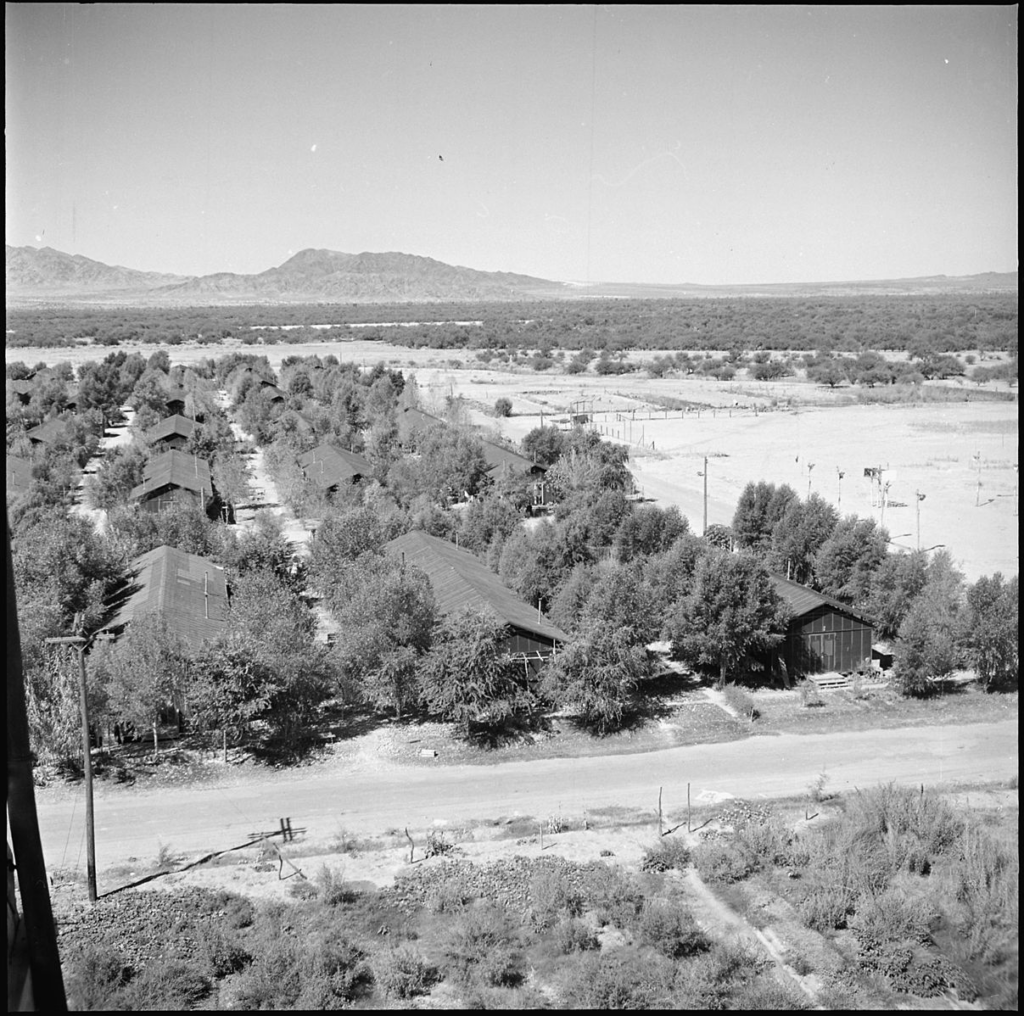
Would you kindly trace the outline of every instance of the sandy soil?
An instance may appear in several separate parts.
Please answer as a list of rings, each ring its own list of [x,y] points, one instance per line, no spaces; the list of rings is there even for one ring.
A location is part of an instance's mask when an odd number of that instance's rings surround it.
[[[529,816],[540,823],[559,816],[577,829],[594,816],[656,814],[659,788],[663,788],[666,824],[685,821],[688,788],[694,808],[707,808],[731,797],[768,798],[801,795],[827,769],[830,791],[841,793],[891,779],[930,786],[1007,779],[1017,771],[1017,723],[1012,721],[809,735],[756,736],[743,741],[695,745],[640,754],[553,759],[480,765],[399,764],[387,731],[377,730],[338,746],[336,762],[288,770],[232,770],[211,762],[212,776],[203,782],[155,789],[99,784],[96,795],[97,855],[100,870],[156,856],[161,843],[190,858],[248,842],[253,833],[275,829],[280,817],[290,817],[312,845],[328,843],[341,835],[377,838],[408,828],[421,845],[426,829],[474,830],[494,821]],[[40,831],[49,870],[74,867],[85,839],[80,790],[56,787],[37,790]],[[388,856],[400,861],[403,837]],[[107,887],[125,883],[124,870]]]

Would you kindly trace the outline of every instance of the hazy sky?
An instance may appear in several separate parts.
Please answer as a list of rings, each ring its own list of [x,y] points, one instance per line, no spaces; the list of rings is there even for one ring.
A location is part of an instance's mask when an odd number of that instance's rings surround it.
[[[7,4],[7,243],[54,248],[129,267],[189,274],[263,271],[303,248],[408,252],[480,269],[514,271],[560,280],[727,283],[844,280],[1014,270],[1017,266],[1017,7],[470,6],[38,4]]]

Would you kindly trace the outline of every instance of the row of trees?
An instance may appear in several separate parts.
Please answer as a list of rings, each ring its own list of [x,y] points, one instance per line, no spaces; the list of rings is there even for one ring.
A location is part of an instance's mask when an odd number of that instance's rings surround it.
[[[374,306],[375,321],[424,324],[411,327],[348,328],[367,319],[366,308],[353,304],[191,308],[90,309],[86,308],[8,310],[7,346],[62,345],[86,336],[99,343],[200,341],[214,343],[231,336],[250,341],[313,341],[376,338],[403,345],[437,348],[559,348],[571,350],[813,349],[840,352],[874,349],[909,350],[917,344],[939,354],[968,349],[1016,352],[1018,308],[1015,292],[915,296],[796,297],[632,300],[536,301],[527,303],[403,304]],[[339,326],[328,330],[310,326],[326,324]]]

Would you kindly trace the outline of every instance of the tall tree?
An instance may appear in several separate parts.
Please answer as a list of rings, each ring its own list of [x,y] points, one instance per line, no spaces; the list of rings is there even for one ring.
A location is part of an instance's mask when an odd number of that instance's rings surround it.
[[[697,563],[691,591],[673,607],[665,625],[664,636],[673,642],[672,657],[695,667],[717,667],[719,687],[747,653],[770,649],[782,641],[786,629],[787,613],[774,588],[766,569],[751,555],[712,551]]]
[[[815,556],[813,568],[814,582],[817,588],[826,594],[855,605],[862,605],[869,595],[874,574],[887,557],[888,533],[870,519],[860,519],[855,516],[847,516],[837,523],[832,534],[820,548]]]
[[[906,615],[913,603],[924,587],[926,579],[927,555],[922,551],[908,553],[888,554],[872,576],[870,592],[863,604],[864,610],[873,621],[876,634],[883,639],[894,639]]]
[[[967,590],[966,641],[967,661],[975,670],[980,680],[988,687],[1016,687],[1018,681],[1019,659],[1019,584],[1017,575],[1005,582],[1000,572],[990,577],[982,577]]]
[[[600,734],[605,734],[619,728],[636,709],[641,681],[652,674],[652,666],[646,649],[637,642],[633,628],[616,628],[606,623],[593,623],[585,628],[569,645],[561,649],[545,671],[543,690],[544,696],[561,708],[571,710],[583,726]]]
[[[520,667],[512,661],[505,650],[506,626],[490,612],[467,609],[446,617],[436,626],[431,649],[424,659],[420,672],[421,696],[431,714],[458,724],[466,737],[470,736],[473,723],[486,727],[499,728],[533,707],[536,698],[525,682]]]
[[[789,502],[782,516],[773,528],[771,536],[771,550],[768,560],[771,567],[795,581],[806,584],[811,580],[815,555],[832,534],[839,519],[838,513],[831,505],[817,494],[813,494],[804,503],[795,497]]]
[[[931,689],[933,680],[941,680],[966,662],[964,648],[965,621],[963,576],[954,565],[948,552],[944,550],[936,553],[926,567],[924,586],[908,611],[899,629],[894,652],[894,670],[902,691],[906,694],[924,695]]]
[[[760,555],[766,555],[770,549],[773,530],[797,496],[788,485],[776,486],[764,480],[757,483],[748,483],[741,494],[733,519],[732,527],[737,546],[749,549]]]

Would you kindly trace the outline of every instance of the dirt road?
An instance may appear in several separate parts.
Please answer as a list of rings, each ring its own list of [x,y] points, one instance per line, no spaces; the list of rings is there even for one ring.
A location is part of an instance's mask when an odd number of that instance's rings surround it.
[[[291,817],[294,826],[307,828],[309,838],[327,838],[343,827],[351,832],[379,834],[390,828],[422,829],[438,824],[521,814],[581,816],[586,811],[612,806],[657,808],[658,787],[664,787],[665,808],[671,816],[685,811],[687,782],[696,805],[729,797],[775,797],[801,795],[822,771],[829,775],[828,789],[841,792],[892,780],[911,785],[1004,780],[1017,772],[1017,723],[1006,721],[992,724],[907,728],[825,735],[758,737],[736,742],[690,746],[642,754],[497,764],[492,766],[402,766],[382,760],[372,766],[325,769],[314,767],[262,775],[243,783],[224,780],[182,790],[99,787],[96,801],[97,857],[99,870],[132,858],[153,859],[161,843],[187,855],[240,844],[254,831],[276,828],[278,817]],[[48,868],[75,866],[82,850],[84,815],[80,794],[53,793],[38,791],[41,832]]]

